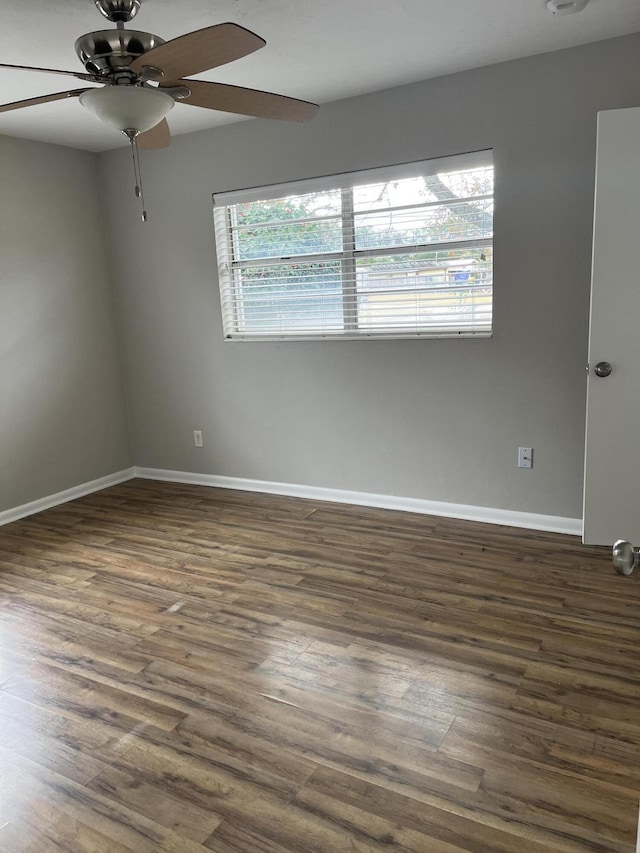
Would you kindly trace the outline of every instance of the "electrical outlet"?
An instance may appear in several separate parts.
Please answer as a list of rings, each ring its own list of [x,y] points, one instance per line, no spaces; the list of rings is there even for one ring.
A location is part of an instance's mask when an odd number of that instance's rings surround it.
[[[523,447],[518,447],[518,467],[520,468],[531,469],[533,465],[533,448]]]
[[[203,447],[203,434],[202,430],[193,430],[194,445],[197,447]]]

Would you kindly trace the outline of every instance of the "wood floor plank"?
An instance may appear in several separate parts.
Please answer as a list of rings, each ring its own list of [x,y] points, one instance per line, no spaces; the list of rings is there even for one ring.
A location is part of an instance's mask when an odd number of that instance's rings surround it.
[[[583,848],[567,837],[554,838],[553,834],[529,821],[525,815],[520,819],[511,811],[501,814],[499,810],[483,809],[483,804],[476,798],[469,803],[451,801],[445,798],[415,799],[396,792],[387,791],[364,780],[353,779],[350,775],[326,768],[318,768],[297,797],[308,802],[314,795],[321,795],[325,803],[329,800],[349,803],[371,813],[385,817],[398,825],[415,829],[429,838],[429,843],[422,848],[426,851],[438,849],[467,850],[476,853],[521,853],[540,853],[551,850],[575,851]]]
[[[442,853],[633,853],[640,795],[640,582],[614,575],[607,549],[583,547],[574,537],[382,510],[169,483],[131,481],[0,528],[0,852],[13,853]]]
[[[0,850],[9,853],[86,853],[86,851],[109,851],[109,853],[132,853],[131,847],[126,847],[84,823],[66,815],[58,810],[48,807],[46,803],[38,803],[27,819],[19,819],[8,824],[0,831]]]
[[[174,797],[162,787],[142,782],[134,775],[110,767],[105,769],[88,783],[88,788],[139,813],[174,832],[179,836],[198,842],[204,842],[221,822],[222,818],[212,811]]]
[[[143,698],[125,689],[120,689],[54,666],[42,665],[33,665],[15,676],[3,685],[4,692],[46,707],[54,706],[83,717],[102,720],[119,725],[124,729],[134,729],[143,723],[169,732],[187,715],[161,703]]]
[[[91,714],[81,707],[46,702],[42,705],[23,700],[6,692],[0,692],[0,726],[2,733],[0,744],[17,755],[23,754],[25,749],[27,757],[32,753],[31,741],[47,737],[52,743],[51,749],[39,751],[39,760],[44,763],[54,758],[57,750],[66,747],[76,751],[83,757],[96,760],[100,768],[107,766],[128,744],[130,733],[139,729],[139,724],[131,720],[131,726],[122,726],[120,720],[111,718],[101,719],[98,714]],[[74,771],[83,773],[84,761],[79,761]],[[86,772],[88,778],[98,774]],[[69,779],[75,777],[68,772]]]
[[[49,819],[54,825],[72,819],[80,822],[108,839],[103,849],[107,851],[121,848],[142,853],[150,853],[170,835],[170,831],[130,809],[117,803],[114,799],[102,795],[61,775],[51,771],[34,762],[20,760],[4,754],[0,771],[0,785],[3,789],[2,799],[10,804],[11,818],[10,827],[19,819],[30,827],[28,837],[32,833],[31,824],[41,833],[47,829],[41,823],[39,815],[47,812],[57,814],[55,819]]]

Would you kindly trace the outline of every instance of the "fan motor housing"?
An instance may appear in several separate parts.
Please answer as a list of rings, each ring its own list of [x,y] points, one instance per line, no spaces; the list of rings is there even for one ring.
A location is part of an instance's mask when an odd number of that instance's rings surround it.
[[[117,72],[126,70],[133,61],[153,48],[165,43],[162,38],[146,32],[119,29],[98,31],[86,34],[77,39],[75,45],[76,53],[88,72],[97,75],[107,77]]]

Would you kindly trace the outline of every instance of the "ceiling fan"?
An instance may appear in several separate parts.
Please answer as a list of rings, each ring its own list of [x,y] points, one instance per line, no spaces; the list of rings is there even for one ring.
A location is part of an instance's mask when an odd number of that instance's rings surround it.
[[[224,23],[191,32],[167,42],[156,35],[124,28],[139,12],[142,0],[93,0],[103,17],[116,24],[116,29],[92,32],[79,37],[75,44],[76,52],[87,73],[0,63],[0,68],[40,72],[71,77],[103,87],[80,88],[0,105],[0,113],[69,98],[76,98],[102,121],[122,132],[131,143],[137,196],[142,202],[142,219],[146,222],[138,149],[158,149],[170,145],[170,132],[166,117],[176,102],[214,110],[264,118],[304,121],[314,116],[320,107],[312,103],[268,92],[224,84],[185,78],[217,67],[245,56],[265,46],[265,40],[243,27],[232,23]]]
[[[81,36],[75,43],[76,52],[87,73],[0,63],[0,68],[41,72],[72,77],[93,84],[103,84],[102,88],[80,88],[0,105],[0,113],[74,97],[101,120],[136,140],[140,148],[151,149],[166,147],[170,142],[170,132],[165,117],[176,102],[215,110],[265,118],[304,121],[314,116],[318,109],[316,104],[263,91],[212,82],[184,79],[243,57],[265,46],[265,40],[240,25],[224,23],[191,32],[167,42],[157,36],[125,27],[138,13],[143,0],[93,0],[103,16],[116,25],[116,30],[102,30]]]

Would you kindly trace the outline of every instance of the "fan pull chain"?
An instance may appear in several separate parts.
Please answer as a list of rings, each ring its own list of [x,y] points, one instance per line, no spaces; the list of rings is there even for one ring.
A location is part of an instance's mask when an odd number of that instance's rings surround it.
[[[143,188],[138,145],[137,144],[137,133],[127,133],[130,142],[134,172],[135,188],[135,192],[136,198],[140,199],[142,208],[141,219],[144,223],[148,221],[148,216],[145,207]]]

